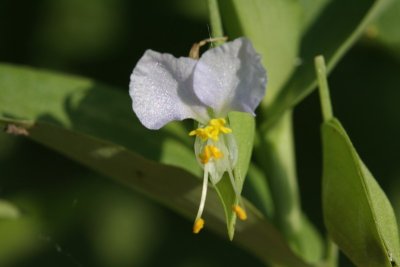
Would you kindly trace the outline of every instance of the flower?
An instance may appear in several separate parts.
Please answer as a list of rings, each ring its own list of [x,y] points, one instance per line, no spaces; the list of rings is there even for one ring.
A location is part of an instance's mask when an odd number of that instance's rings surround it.
[[[209,179],[214,186],[220,181],[224,173],[228,174],[237,199],[236,204],[231,208],[241,220],[245,220],[247,216],[241,204],[240,193],[236,185],[233,170],[236,165],[238,154],[236,142],[228,123],[227,116],[230,111],[246,112],[255,115],[254,111],[264,97],[266,85],[266,73],[260,61],[260,56],[256,52],[248,38],[239,38],[208,50],[198,59],[184,57],[176,58],[169,54],[162,54],[148,49],[138,62],[131,75],[129,92],[132,99],[132,107],[142,124],[149,129],[159,129],[171,121],[191,118],[198,122],[199,127],[188,134],[196,137],[194,147],[196,159],[204,170],[202,194],[198,211],[193,228],[193,233],[198,233],[204,226],[202,215],[204,209]]]

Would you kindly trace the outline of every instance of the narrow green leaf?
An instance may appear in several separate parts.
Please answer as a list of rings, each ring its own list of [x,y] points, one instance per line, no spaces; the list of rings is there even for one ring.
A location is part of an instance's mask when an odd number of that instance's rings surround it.
[[[325,5],[323,10],[319,12],[319,16],[303,35],[301,42],[301,49],[298,56],[300,65],[296,69],[293,74],[279,93],[275,101],[268,106],[265,112],[268,116],[267,120],[261,128],[265,129],[269,127],[273,124],[284,114],[286,110],[290,109],[303,99],[316,88],[316,82],[313,61],[314,57],[319,54],[323,54],[327,62],[327,71],[330,72],[345,53],[354,43],[363,32],[370,22],[386,7],[389,0],[357,0],[351,1],[340,0],[336,1],[331,1]],[[265,29],[264,35],[268,36],[268,29]]]
[[[333,239],[350,259],[358,266],[375,267],[382,266],[398,266],[400,262],[400,254],[399,235],[395,216],[392,208],[385,194],[358,155],[345,131],[336,118],[322,125],[324,166],[323,175],[323,207],[325,224]]]

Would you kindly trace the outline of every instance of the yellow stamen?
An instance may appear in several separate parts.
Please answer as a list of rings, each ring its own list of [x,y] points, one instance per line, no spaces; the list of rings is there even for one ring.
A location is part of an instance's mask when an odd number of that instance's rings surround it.
[[[205,222],[202,218],[197,218],[199,219],[196,219],[194,224],[193,227],[193,232],[194,234],[198,234],[204,226]]]
[[[218,118],[216,119],[211,119],[209,123],[210,126],[214,127],[215,130],[219,132],[217,133],[221,132],[225,134],[231,133],[233,131],[230,128],[226,127],[225,128],[226,120],[222,118]]]
[[[189,132],[189,136],[196,136],[200,137],[203,141],[207,140],[209,137],[209,133],[210,129],[207,129],[207,127],[205,128],[199,128],[195,130],[191,130],[193,131]]]
[[[212,145],[206,145],[204,148],[203,153],[199,155],[200,161],[204,164],[208,163],[212,158],[217,159],[222,158],[223,156],[223,154],[216,146]]]
[[[218,118],[216,119],[211,119],[206,127],[202,128],[198,128],[189,132],[189,136],[196,136],[200,137],[203,141],[205,141],[210,138],[211,139],[218,142],[218,138],[220,133],[227,134],[232,132],[231,128],[225,127],[226,121],[226,120],[222,118]]]
[[[236,214],[239,219],[244,221],[245,220],[247,219],[247,215],[244,209],[238,205],[233,205],[232,210],[233,208],[233,210]]]

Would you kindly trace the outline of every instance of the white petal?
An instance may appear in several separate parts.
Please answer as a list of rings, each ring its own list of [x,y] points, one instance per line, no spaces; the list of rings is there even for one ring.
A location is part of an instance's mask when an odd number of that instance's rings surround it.
[[[266,72],[260,61],[260,56],[254,49],[250,41],[244,38],[240,38],[209,50],[203,54],[196,66],[194,72],[194,90],[201,102],[213,108],[217,116],[225,117],[228,112],[233,110],[237,111],[248,112],[254,115],[254,111],[265,95],[266,81]]]
[[[141,122],[144,126],[150,129],[159,129],[167,123],[174,120],[182,120],[188,118],[195,119],[204,123],[208,120],[206,108],[199,100],[193,91],[193,82],[192,73],[197,61],[189,58],[176,58],[169,54],[162,54],[151,50],[147,50],[134,69],[131,75],[130,88],[129,92],[132,99],[132,106],[134,111]]]

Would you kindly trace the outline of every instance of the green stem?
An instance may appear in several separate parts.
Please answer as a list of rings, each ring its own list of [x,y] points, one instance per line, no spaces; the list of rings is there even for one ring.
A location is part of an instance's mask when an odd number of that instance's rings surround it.
[[[315,57],[315,65],[318,81],[321,106],[323,117],[324,122],[326,122],[332,119],[333,117],[333,112],[331,104],[328,84],[327,79],[327,75],[325,61],[323,55],[318,55],[320,56]]]
[[[274,126],[260,138],[260,142],[255,152],[260,165],[264,170],[269,183],[275,208],[274,216],[274,220],[279,229],[283,232],[287,239],[294,249],[298,251],[297,241],[302,225],[302,216],[296,170],[295,161],[292,122],[292,111],[287,111]]]
[[[326,249],[326,266],[329,267],[334,267],[338,266],[338,248],[334,242],[329,238],[328,237]]]
[[[219,10],[218,1],[216,0],[208,0],[209,17],[211,26],[211,37],[223,37],[224,35],[223,30],[220,13]],[[219,41],[214,43],[217,45],[224,43],[221,41]]]

